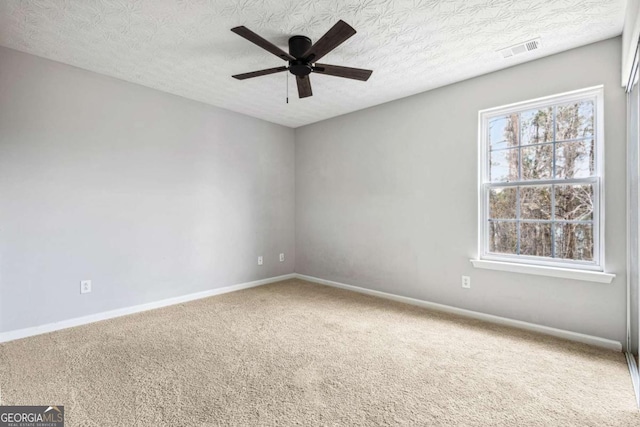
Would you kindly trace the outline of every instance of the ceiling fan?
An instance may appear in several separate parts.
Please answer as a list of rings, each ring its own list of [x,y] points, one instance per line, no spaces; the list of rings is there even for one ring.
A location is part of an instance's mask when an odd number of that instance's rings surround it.
[[[231,31],[235,33],[284,60],[288,61],[288,65],[235,75],[231,77],[241,80],[286,71],[296,76],[297,87],[300,98],[312,96],[312,90],[309,76],[312,72],[322,74],[358,80],[367,81],[373,70],[346,67],[326,64],[321,64],[316,62],[356,33],[350,25],[340,20],[313,45],[309,37],[299,35],[293,36],[288,40],[289,54],[244,26],[232,28]]]

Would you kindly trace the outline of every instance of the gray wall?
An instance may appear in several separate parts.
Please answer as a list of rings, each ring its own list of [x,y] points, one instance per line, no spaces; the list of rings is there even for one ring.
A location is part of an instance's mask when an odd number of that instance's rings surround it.
[[[16,329],[294,272],[294,130],[139,86],[0,47],[0,331]],[[80,295],[78,283],[83,279],[93,280],[93,293]],[[265,256],[265,266],[257,267],[257,255]],[[286,263],[277,262],[280,251],[286,253]]]
[[[626,282],[625,96],[620,84],[621,62],[621,39],[615,38],[375,107],[296,129],[296,272],[354,285],[625,342]],[[469,261],[477,253],[477,173],[478,111],[487,108],[601,84],[605,84],[606,206],[606,270],[618,274],[612,285],[503,272],[474,269]],[[461,288],[461,275],[471,275],[472,289]]]
[[[12,330],[293,272],[299,273],[608,338],[624,342],[625,316],[625,100],[620,84],[620,38],[616,38],[299,129],[294,130],[0,47],[0,331]],[[469,261],[476,253],[477,219],[477,110],[599,84],[605,84],[606,136],[606,269],[619,275],[610,285],[473,269]],[[79,295],[79,280],[92,279],[93,293]],[[472,288],[464,291],[459,284],[463,274],[472,276]],[[265,255],[265,266],[257,267],[256,256]],[[285,263],[276,261],[280,251],[287,255]]]

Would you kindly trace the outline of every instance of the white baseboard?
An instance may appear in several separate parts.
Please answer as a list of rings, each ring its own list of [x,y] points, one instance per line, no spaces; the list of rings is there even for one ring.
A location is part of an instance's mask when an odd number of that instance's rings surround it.
[[[478,312],[455,307],[412,298],[369,289],[337,282],[300,274],[294,275],[299,279],[320,284],[343,289],[409,304],[480,320],[498,324],[536,332],[596,346],[621,352],[623,347],[620,342],[603,338],[526,322]]]
[[[412,298],[369,289],[300,274],[293,273],[285,275],[224,287],[143,304],[94,314],[42,325],[0,333],[0,343],[28,337],[95,322],[186,302],[263,285],[289,279],[296,278],[320,284],[353,291],[360,293],[463,316],[554,336],[622,352],[622,346],[620,342],[583,334],[477,312]]]
[[[284,280],[296,278],[294,273],[220,288],[209,290],[166,299],[158,301],[108,311],[37,326],[16,330],[0,333],[0,343],[42,334],[68,328],[82,325],[113,318],[155,309],[213,296],[268,284]]]

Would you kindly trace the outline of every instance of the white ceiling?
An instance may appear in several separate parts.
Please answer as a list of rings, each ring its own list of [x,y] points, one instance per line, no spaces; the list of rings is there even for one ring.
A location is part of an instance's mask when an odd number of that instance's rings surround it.
[[[288,126],[296,127],[368,107],[593,42],[619,35],[622,30],[626,0],[235,0],[3,0],[0,4],[0,45],[19,50]],[[281,60],[229,31],[233,26],[244,25],[286,50],[289,35],[303,34],[315,41],[341,18],[359,32],[321,60],[325,63],[374,69],[372,77],[366,82],[312,74],[313,97],[299,100],[294,79],[289,79],[290,103],[285,104],[286,72],[243,81],[232,79],[230,75],[287,64]],[[542,37],[543,49],[505,60],[495,51],[538,36]]]

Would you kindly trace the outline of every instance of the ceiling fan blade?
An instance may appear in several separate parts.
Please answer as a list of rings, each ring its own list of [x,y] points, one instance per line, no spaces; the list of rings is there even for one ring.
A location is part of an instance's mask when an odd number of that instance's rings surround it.
[[[231,77],[241,80],[267,75],[284,71],[289,69],[285,66],[278,67],[272,68],[251,72],[240,74],[234,75]]]
[[[312,92],[310,80],[309,75],[303,76],[296,76],[297,87],[298,87],[299,98],[304,98],[312,96]]]
[[[312,62],[318,60],[334,49],[356,33],[356,30],[342,20],[340,20],[325,34],[304,53],[303,57],[308,59]]]
[[[372,73],[372,70],[363,69],[348,67],[338,66],[326,64],[322,64],[316,63],[314,67],[313,66],[313,71],[322,74],[346,78],[364,81],[368,80]]]
[[[243,26],[231,28],[231,31],[235,33],[284,60],[288,61],[290,60],[294,62],[295,58],[275,45]]]

